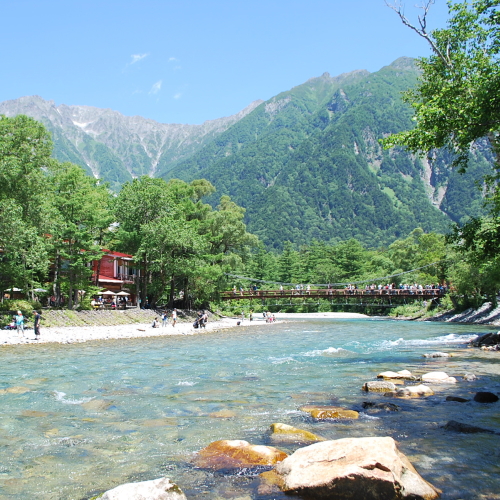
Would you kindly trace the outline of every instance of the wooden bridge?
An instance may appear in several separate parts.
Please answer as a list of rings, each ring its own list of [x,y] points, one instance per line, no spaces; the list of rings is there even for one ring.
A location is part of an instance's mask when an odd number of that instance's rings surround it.
[[[304,289],[299,290],[295,289],[289,290],[257,290],[227,291],[221,292],[220,296],[222,300],[242,300],[265,299],[318,299],[318,298],[330,300],[360,298],[368,302],[372,301],[377,302],[381,301],[376,299],[385,299],[391,301],[394,299],[400,303],[405,301],[405,299],[422,300],[429,300],[438,299],[444,296],[446,292],[444,289],[435,288],[431,289],[377,289],[373,290],[357,289],[329,289],[322,288],[306,290]]]

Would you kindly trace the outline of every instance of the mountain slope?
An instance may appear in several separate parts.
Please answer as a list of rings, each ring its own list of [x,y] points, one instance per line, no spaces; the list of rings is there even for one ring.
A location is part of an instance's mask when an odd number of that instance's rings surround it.
[[[44,123],[53,136],[54,144],[54,156],[61,161],[70,161],[84,167],[88,173],[109,182],[112,188],[119,189],[121,184],[138,176],[164,174],[178,162],[194,153],[253,110],[262,101],[256,101],[240,112],[232,116],[209,121],[199,125],[163,124],[140,117],[126,117],[115,111],[85,106],[56,106],[53,101],[46,101],[36,95],[0,103],[0,114],[11,116],[26,114]]]
[[[268,246],[281,247],[286,240],[301,244],[316,238],[329,241],[337,241],[355,237],[371,246],[386,244],[420,226],[426,230],[447,231],[450,223],[481,212],[481,196],[473,182],[491,169],[485,149],[477,149],[468,174],[461,176],[447,166],[451,160],[442,152],[438,152],[432,162],[417,158],[401,150],[383,151],[377,140],[388,134],[412,127],[411,109],[401,101],[401,92],[416,84],[418,72],[411,59],[402,58],[373,74],[360,71],[332,78],[327,75],[309,81],[264,103],[197,153],[174,167],[166,176],[188,180],[204,176],[217,187],[217,195],[228,193],[247,210],[246,216],[249,230],[260,236]]]

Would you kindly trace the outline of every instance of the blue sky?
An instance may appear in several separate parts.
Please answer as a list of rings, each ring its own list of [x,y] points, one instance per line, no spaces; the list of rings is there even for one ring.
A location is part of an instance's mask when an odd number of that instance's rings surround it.
[[[426,42],[401,24],[395,13],[385,6],[384,0],[181,0],[79,0],[0,0],[2,72],[0,101],[31,95],[38,95],[57,104],[86,105],[113,109],[130,116],[138,115],[165,123],[198,123],[236,113],[255,100],[269,98],[326,72],[333,76],[357,69],[376,71],[401,56],[419,57],[430,54]],[[444,27],[447,16],[446,0],[437,0],[429,15],[429,28]],[[419,10],[414,7],[417,0],[406,1],[406,15],[415,20]]]

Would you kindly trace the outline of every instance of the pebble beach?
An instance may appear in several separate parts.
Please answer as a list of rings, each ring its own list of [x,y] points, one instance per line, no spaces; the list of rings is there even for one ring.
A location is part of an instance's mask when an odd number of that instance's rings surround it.
[[[241,326],[261,325],[265,321],[261,316],[255,315],[254,320],[227,317],[208,322],[205,328],[194,329],[191,321],[178,321],[174,327],[170,321],[165,327],[153,328],[150,322],[125,325],[97,326],[68,326],[45,328],[42,325],[40,339],[36,341],[33,329],[25,329],[24,336],[19,336],[16,330],[0,330],[0,345],[9,345],[43,343],[61,343],[65,344],[99,340],[112,340],[121,339],[203,334]],[[359,318],[365,318],[365,315],[349,313],[313,313],[297,314],[279,313],[275,315],[277,321],[284,321],[294,319],[321,318],[336,318],[340,319]]]

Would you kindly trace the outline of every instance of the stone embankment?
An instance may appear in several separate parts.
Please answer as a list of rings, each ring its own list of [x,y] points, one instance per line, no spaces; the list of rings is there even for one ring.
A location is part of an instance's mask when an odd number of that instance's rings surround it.
[[[425,321],[438,321],[458,323],[470,323],[479,324],[500,326],[500,306],[495,307],[494,308],[490,302],[485,302],[480,308],[476,309],[470,308],[460,313],[456,313],[451,311],[439,314],[430,318],[426,318]]]

